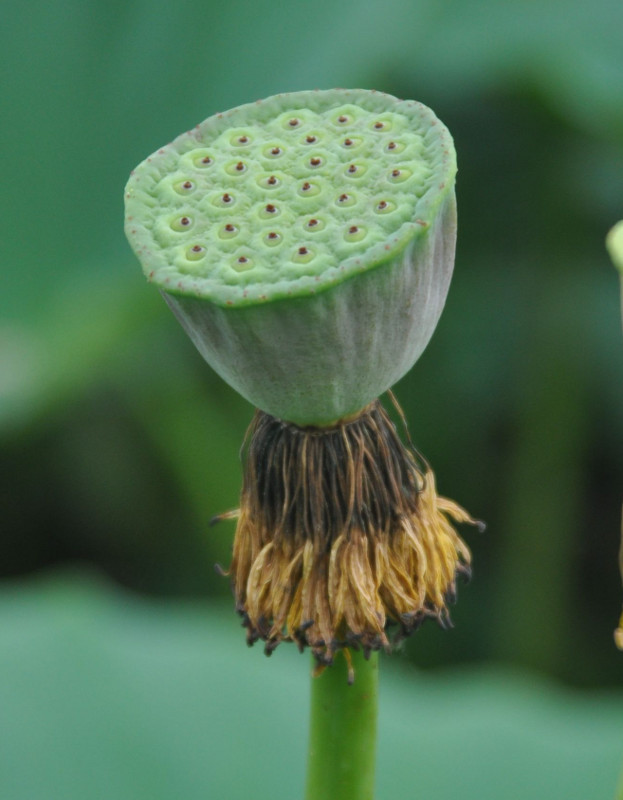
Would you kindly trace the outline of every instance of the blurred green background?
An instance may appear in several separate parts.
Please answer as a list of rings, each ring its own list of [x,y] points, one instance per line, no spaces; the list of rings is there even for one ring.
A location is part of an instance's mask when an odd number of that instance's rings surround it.
[[[138,716],[118,717],[116,705],[79,703],[72,688],[72,669],[86,697],[97,686],[115,696],[139,667],[163,670],[148,684],[154,691],[153,730],[171,720],[161,703],[171,684],[186,680],[178,665],[161,661],[176,644],[185,647],[194,675],[185,698],[212,708],[198,678],[205,668],[231,689],[232,708],[200,734],[211,743],[250,712],[258,724],[245,749],[263,736],[255,704],[266,679],[279,698],[267,716],[272,737],[292,725],[278,771],[289,788],[264,796],[295,797],[303,762],[307,664],[277,652],[275,673],[258,652],[246,653],[225,582],[212,567],[229,561],[233,525],[207,530],[209,517],[236,505],[240,479],[238,451],[253,410],[206,367],[155,291],[147,285],[123,235],[123,189],[130,170],[149,153],[213,113],[281,91],[338,86],[375,88],[430,105],[454,134],[459,160],[459,237],[455,277],[439,328],[423,358],[396,388],[418,447],[434,465],[440,490],[489,523],[485,535],[465,531],[474,554],[474,581],[462,590],[451,633],[425,626],[388,668],[389,690],[425,698],[438,693],[443,709],[465,681],[463,732],[475,748],[474,725],[493,746],[499,733],[486,714],[515,704],[532,747],[536,730],[556,749],[556,730],[567,730],[574,747],[588,736],[580,707],[556,728],[536,697],[547,697],[561,712],[600,694],[601,731],[613,750],[593,749],[612,761],[586,764],[560,746],[551,786],[570,780],[566,798],[598,797],[575,777],[601,775],[610,797],[622,742],[611,740],[613,708],[623,712],[623,658],[611,643],[622,601],[617,561],[623,478],[623,367],[618,279],[602,245],[608,228],[623,215],[623,6],[620,1],[321,0],[283,4],[254,0],[162,2],[158,0],[5,3],[0,31],[2,190],[0,194],[0,463],[2,470],[0,564],[0,681],[10,700],[0,731],[14,745],[2,798],[145,797],[204,796],[192,782],[175,793],[182,767],[165,735],[112,784],[85,794],[80,780],[54,783],[54,768],[73,750],[49,749],[57,722],[85,755],[84,779],[109,757],[118,768],[124,757],[123,736]],[[487,794],[478,769],[462,793],[479,798],[547,796],[519,778],[505,794]],[[255,765],[269,756],[260,747],[229,797],[244,797]],[[97,732],[102,713],[118,720],[105,734],[115,745],[109,753]],[[471,753],[509,774],[507,765],[487,752]],[[139,783],[156,762],[165,779]],[[203,661],[216,651],[229,654],[220,668]],[[35,686],[59,708],[32,701]],[[39,764],[26,784],[19,776],[27,763]],[[509,739],[519,765],[531,756]],[[449,797],[433,778],[428,797]],[[397,734],[402,706],[386,724]],[[177,770],[153,756],[166,751]],[[522,702],[531,681],[536,696]],[[107,653],[95,658],[93,641]]]

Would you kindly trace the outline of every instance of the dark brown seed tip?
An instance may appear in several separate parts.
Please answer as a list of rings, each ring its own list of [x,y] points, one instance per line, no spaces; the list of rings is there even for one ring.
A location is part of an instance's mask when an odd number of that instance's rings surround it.
[[[311,144],[312,143],[316,142],[317,138],[313,135],[308,135],[306,138],[306,142]]]
[[[311,184],[308,182],[304,182],[301,187],[302,191],[307,191],[311,188]]]
[[[382,129],[384,127],[384,123],[380,121],[378,121],[374,124],[374,128],[378,130],[378,129]]]
[[[199,245],[195,245],[192,247],[192,251],[197,253],[202,251],[203,249],[203,247]]]
[[[228,193],[224,193],[222,197],[222,202],[227,204],[232,202],[232,198],[230,194]]]
[[[352,139],[348,138],[346,139],[345,139],[343,144],[348,147],[352,146],[353,142]]]
[[[268,234],[268,238],[272,240],[276,239],[278,238],[278,234],[275,232],[269,232]]]
[[[296,118],[291,118],[288,123],[290,127],[297,127],[300,123],[300,121]]]
[[[358,231],[358,227],[356,226],[351,226],[348,232],[351,234],[356,234]]]
[[[321,164],[321,159],[317,157],[314,157],[310,159],[310,165],[313,166],[317,166]]]
[[[309,220],[307,224],[308,227],[314,227],[318,225],[318,220],[314,218],[313,218]]]
[[[391,175],[392,173],[392,177],[399,177],[401,173],[399,169],[393,169]]]
[[[386,201],[383,200],[379,202],[377,208],[382,210],[386,208],[387,206],[388,205]]]
[[[180,224],[184,226],[186,226],[190,224],[190,219],[187,217],[182,217],[180,220]]]
[[[352,174],[356,172],[357,172],[357,167],[355,164],[351,164],[348,168],[348,170],[347,171]]]
[[[276,207],[275,206],[271,204],[267,204],[265,207],[265,211],[268,213],[273,213],[276,211]]]
[[[267,179],[267,183],[270,185],[275,185],[277,182],[277,180],[275,176],[271,176]]]
[[[275,147],[273,147],[270,152],[271,152],[272,155],[279,155],[281,152],[281,148],[277,146]]]
[[[209,164],[212,163],[212,158],[209,156],[204,156],[201,160],[201,162],[205,164]]]
[[[340,115],[338,118],[338,122],[342,123],[342,124],[347,122],[349,118],[343,115]]]
[[[309,251],[308,250],[305,246],[301,246],[298,250],[299,255],[304,255],[308,254]]]
[[[241,263],[247,263],[248,259],[248,258],[244,256],[240,256],[238,259],[238,262]]]
[[[392,150],[396,148],[396,143],[392,141],[387,145],[387,149],[390,150]]]
[[[240,136],[238,140],[239,143],[244,144],[248,142],[249,140],[247,136],[243,135],[244,136]]]
[[[243,162],[239,161],[236,165],[235,169],[238,171],[243,171],[245,168],[245,166]]]
[[[229,223],[225,225],[225,230],[228,232],[232,232],[235,230],[235,226],[233,224]]]
[[[344,193],[345,194],[340,195],[339,200],[339,202],[345,202],[349,199],[349,195]]]
[[[183,188],[187,189],[191,189],[193,186],[192,182],[188,180],[183,183]]]

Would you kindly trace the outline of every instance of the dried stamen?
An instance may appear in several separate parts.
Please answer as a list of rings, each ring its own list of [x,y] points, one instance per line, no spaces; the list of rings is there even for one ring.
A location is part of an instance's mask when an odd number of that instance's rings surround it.
[[[309,646],[320,664],[330,664],[339,648],[371,650],[390,649],[387,626],[397,626],[396,640],[414,632],[425,618],[433,618],[443,625],[450,623],[447,603],[456,592],[456,576],[470,573],[470,552],[454,530],[452,522],[476,523],[461,507],[436,494],[434,474],[401,441],[391,420],[377,400],[354,419],[326,428],[301,428],[258,411],[250,427],[240,511],[230,574],[238,608],[250,643],[263,638],[269,654],[282,641],[295,641],[300,649]]]

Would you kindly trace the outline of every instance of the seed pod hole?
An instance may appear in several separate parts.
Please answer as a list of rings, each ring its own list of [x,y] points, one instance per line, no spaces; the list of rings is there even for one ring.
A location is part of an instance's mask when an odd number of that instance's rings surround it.
[[[281,179],[274,175],[267,175],[265,174],[257,178],[257,183],[262,189],[269,190],[273,190],[280,186],[282,183]]]
[[[290,119],[287,124],[289,128],[295,128],[299,127],[301,123],[299,119],[295,117]]]
[[[308,145],[317,143],[318,139],[318,137],[314,134],[309,134],[304,138],[303,143],[307,145]]]
[[[305,246],[299,246],[295,251],[292,256],[292,261],[299,263],[309,263],[313,259],[315,254],[312,249]]]
[[[370,126],[372,130],[376,132],[385,131],[389,131],[392,127],[391,121],[384,119],[378,119],[372,122]]]
[[[335,122],[339,125],[343,125],[341,126],[348,124],[351,120],[350,116],[345,114],[340,114],[335,120]]]
[[[314,156],[310,158],[308,163],[310,168],[317,168],[323,164],[323,159],[318,156]]]
[[[188,179],[186,180],[177,182],[173,187],[176,192],[181,195],[187,195],[193,192],[196,187],[195,183]]]
[[[404,181],[412,175],[411,171],[407,169],[403,168],[397,168],[392,170],[389,176],[389,180],[393,183],[399,183]]]
[[[225,208],[229,208],[233,206],[236,201],[234,196],[229,192],[225,192],[218,195],[213,198],[212,204],[218,207]]]
[[[337,196],[335,200],[336,205],[340,207],[348,207],[354,205],[356,202],[356,198],[352,193],[348,193],[344,192]]]
[[[307,181],[304,181],[298,188],[298,195],[305,197],[311,197],[315,196],[319,194],[321,190],[318,184]]]
[[[232,162],[225,167],[225,171],[230,175],[235,176],[239,176],[243,174],[248,170],[247,166],[244,161],[240,161]]]
[[[279,158],[284,155],[284,150],[280,145],[273,144],[265,148],[263,152],[266,157],[272,159]]]
[[[363,141],[360,137],[353,136],[349,136],[342,140],[340,144],[344,149],[351,150],[358,149],[356,148],[360,147]]]
[[[345,171],[345,175],[350,178],[359,178],[363,176],[367,170],[366,165],[361,163],[351,163],[346,167]]]
[[[214,164],[214,160],[212,156],[208,154],[204,154],[202,155],[198,155],[193,159],[193,163],[195,167],[202,169],[212,166]]]
[[[325,221],[317,217],[313,217],[308,219],[305,223],[305,229],[311,232],[316,232],[321,230],[325,228]]]
[[[201,259],[205,256],[206,252],[206,248],[199,244],[196,244],[186,249],[186,259],[193,261],[197,261]]]
[[[193,223],[193,219],[189,216],[184,215],[184,216],[176,218],[171,221],[170,226],[173,230],[180,232],[188,230],[192,227]]]
[[[248,146],[251,142],[251,137],[246,134],[239,134],[231,137],[230,143],[235,147],[243,147]]]
[[[252,259],[246,255],[240,255],[233,260],[232,265],[233,269],[238,272],[243,272],[252,269],[253,265]]]
[[[281,243],[283,238],[279,232],[275,231],[270,231],[264,235],[263,240],[266,245],[273,247]]]
[[[395,154],[403,152],[405,148],[405,144],[401,142],[391,141],[383,148],[388,152]]]
[[[390,200],[382,199],[376,203],[374,207],[374,212],[378,214],[386,214],[390,213],[396,209],[396,204]]]
[[[344,233],[344,239],[349,242],[357,242],[362,241],[365,237],[367,233],[366,229],[364,227],[356,225],[350,225]]]
[[[271,219],[276,217],[280,214],[280,210],[275,204],[270,203],[263,206],[259,213],[259,216],[264,219]]]
[[[231,239],[235,237],[239,234],[239,228],[232,223],[227,223],[220,228],[218,232],[219,238],[224,239]]]

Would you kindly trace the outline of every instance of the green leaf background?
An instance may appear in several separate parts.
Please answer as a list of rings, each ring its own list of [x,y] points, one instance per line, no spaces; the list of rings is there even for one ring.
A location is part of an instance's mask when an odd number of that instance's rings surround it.
[[[617,560],[623,478],[623,386],[618,279],[604,249],[605,233],[623,214],[623,7],[618,0],[595,1],[321,0],[311,3],[62,0],[9,3],[3,4],[0,37],[2,187],[0,191],[0,578],[0,797],[11,800],[92,797],[299,797],[304,762],[308,663],[283,647],[270,662],[244,647],[225,584],[211,566],[229,561],[232,526],[206,531],[211,515],[236,505],[240,478],[238,450],[253,410],[205,367],[141,272],[122,234],[122,191],[130,169],[161,144],[215,112],[277,92],[335,85],[369,87],[424,101],[453,131],[459,157],[459,242],[455,277],[442,321],[423,359],[396,389],[417,443],[436,469],[440,489],[489,523],[485,535],[468,534],[475,560],[475,580],[461,592],[452,633],[424,627],[396,659],[384,659],[378,797],[612,797],[623,747],[620,731],[622,664],[611,640],[622,602]]]

